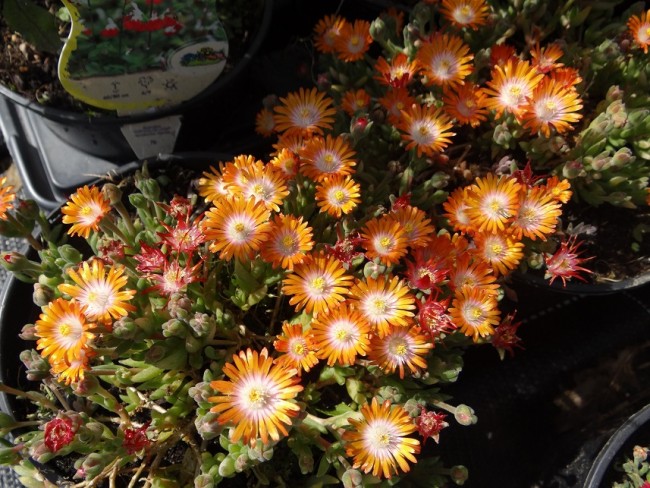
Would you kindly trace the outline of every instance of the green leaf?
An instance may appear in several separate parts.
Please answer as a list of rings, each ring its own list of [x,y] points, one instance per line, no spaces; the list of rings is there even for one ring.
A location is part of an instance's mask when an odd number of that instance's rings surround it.
[[[58,35],[55,17],[43,8],[27,0],[4,0],[2,14],[9,27],[22,35],[26,41],[32,44],[39,50],[53,53],[57,53],[63,45]]]

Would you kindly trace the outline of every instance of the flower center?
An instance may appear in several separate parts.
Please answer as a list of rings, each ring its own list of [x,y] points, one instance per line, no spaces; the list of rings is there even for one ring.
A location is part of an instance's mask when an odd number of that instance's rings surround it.
[[[306,352],[306,348],[304,342],[302,341],[296,341],[292,347],[293,353],[298,356],[304,356]]]
[[[341,190],[336,190],[334,193],[334,197],[335,201],[339,204],[344,203],[346,199],[345,193]]]
[[[385,299],[381,298],[375,298],[372,302],[372,306],[376,313],[380,314],[384,314],[386,313],[388,309],[388,305]]]
[[[263,408],[266,404],[269,398],[269,396],[267,392],[261,388],[255,387],[250,389],[248,393],[248,400],[251,408],[258,409]]]
[[[311,287],[315,292],[320,293],[322,294],[325,290],[326,286],[326,282],[324,278],[322,277],[318,277],[314,279],[313,279],[311,283]]]
[[[60,335],[66,337],[70,335],[72,331],[72,327],[69,324],[65,323],[60,325],[59,330]]]

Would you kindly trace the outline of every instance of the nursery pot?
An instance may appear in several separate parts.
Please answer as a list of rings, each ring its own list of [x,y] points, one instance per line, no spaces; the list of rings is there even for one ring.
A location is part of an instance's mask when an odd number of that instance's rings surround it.
[[[635,445],[647,446],[650,440],[650,405],[647,405],[623,423],[607,441],[599,453],[587,475],[584,488],[609,488],[613,482],[621,479],[621,473],[617,473],[614,469],[616,462],[620,462],[624,459],[631,457],[632,450]]]
[[[219,114],[219,101],[234,96],[231,92],[235,88],[269,33],[274,0],[264,0],[256,28],[247,45],[242,48],[231,68],[223,73],[206,89],[191,99],[177,105],[121,117],[110,113],[84,113],[44,106],[30,100],[0,85],[0,128],[12,157],[17,165],[28,193],[43,207],[54,209],[70,192],[105,172],[120,166],[122,162],[149,156],[153,154],[138,155],[127,140],[122,129],[139,134],[153,134],[161,140],[179,130],[176,147],[170,150],[161,149],[154,154],[163,153],[210,150],[215,136],[214,123],[207,123],[206,113]],[[190,140],[189,147],[184,147],[185,133]],[[180,130],[175,124],[180,116]]]
[[[627,278],[617,281],[606,281],[595,283],[584,282],[574,279],[563,284],[560,279],[555,280],[551,285],[543,276],[529,272],[524,273],[516,272],[511,275],[514,282],[525,283],[536,288],[567,294],[576,295],[607,295],[638,288],[650,283],[650,272]]]

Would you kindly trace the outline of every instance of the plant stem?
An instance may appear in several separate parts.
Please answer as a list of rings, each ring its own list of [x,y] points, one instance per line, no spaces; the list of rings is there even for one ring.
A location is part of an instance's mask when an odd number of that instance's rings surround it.
[[[59,412],[59,407],[57,406],[43,395],[32,392],[25,392],[8,386],[0,382],[0,391],[13,395],[17,397],[23,397],[28,399],[34,403],[39,404],[55,412]]]

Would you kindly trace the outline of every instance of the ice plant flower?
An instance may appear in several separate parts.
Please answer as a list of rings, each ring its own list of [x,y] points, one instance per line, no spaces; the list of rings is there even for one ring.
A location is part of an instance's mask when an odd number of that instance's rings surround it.
[[[488,97],[485,102],[486,108],[495,111],[497,119],[501,117],[506,111],[519,117],[523,114],[528,98],[532,96],[535,88],[541,81],[544,75],[531,66],[527,61],[523,61],[516,58],[510,58],[504,66],[494,65],[491,75],[491,80],[487,81],[487,87],[483,90]]]
[[[505,227],[517,214],[519,203],[519,193],[522,187],[515,179],[503,176],[499,178],[490,172],[485,178],[477,178],[474,184],[470,187],[469,192],[466,213],[475,229],[480,232],[484,230],[490,232],[503,231]]]
[[[128,302],[136,295],[136,290],[125,289],[128,279],[123,266],[114,266],[106,270],[103,261],[95,259],[92,263],[84,262],[78,270],[71,268],[67,271],[74,284],[64,283],[58,286],[60,291],[75,299],[82,307],[84,313],[90,321],[95,322],[109,323],[113,319],[118,319],[135,310],[134,306]]]
[[[307,313],[317,313],[325,311],[344,301],[353,280],[352,276],[346,273],[339,259],[321,254],[311,255],[307,260],[294,266],[293,273],[289,274],[283,281],[282,292],[292,296],[289,303],[295,306],[297,311],[304,308]]]
[[[524,236],[534,240],[538,239],[546,240],[548,236],[552,235],[556,229],[557,221],[561,213],[560,203],[553,199],[553,195],[548,193],[548,189],[542,186],[537,186],[522,194],[522,198],[516,216],[512,222],[511,228],[515,237],[520,240]]]
[[[516,268],[524,257],[524,244],[520,241],[510,232],[479,232],[474,237],[474,242],[476,246],[476,255],[490,266],[496,275],[507,275]]]
[[[461,28],[466,27],[476,30],[481,26],[487,23],[490,7],[484,0],[442,0],[440,11],[441,15],[455,26]]]
[[[282,365],[296,370],[299,376],[303,371],[308,372],[318,363],[318,361],[312,335],[303,331],[302,324],[293,324],[285,323],[282,327],[282,334],[277,336],[273,344],[274,349],[282,354],[275,360],[275,364]]]
[[[403,111],[408,109],[416,103],[416,99],[410,95],[407,89],[403,87],[398,87],[388,91],[378,100],[381,105],[387,112],[388,121],[392,124],[397,125],[401,121]]]
[[[420,442],[407,436],[417,430],[413,421],[406,411],[399,405],[391,406],[391,402],[387,400],[380,406],[377,399],[373,398],[371,404],[366,404],[361,407],[361,412],[363,416],[362,420],[350,419],[352,429],[344,431],[343,438],[347,456],[354,458],[354,467],[359,468],[364,472],[390,479],[393,475],[410,470],[409,462],[413,463],[417,462],[415,457],[420,451]]]
[[[346,113],[352,117],[357,113],[367,111],[370,105],[371,101],[370,95],[363,88],[356,90],[350,90],[344,94],[342,101],[342,106]]]
[[[254,198],[233,197],[229,198],[223,198],[215,202],[215,206],[206,212],[202,225],[205,237],[212,252],[219,252],[220,259],[229,260],[233,258],[242,259],[249,257],[256,251],[260,249],[263,243],[268,240],[271,226],[269,222],[270,214],[263,202],[258,202]]]
[[[58,417],[51,420],[45,424],[44,439],[45,446],[51,451],[55,453],[72,442],[76,433],[75,427],[72,421],[68,418],[60,418]]]
[[[353,365],[357,356],[365,356],[368,352],[370,345],[370,336],[371,328],[369,323],[361,313],[344,302],[326,314],[320,314],[314,318],[311,324],[316,353],[319,358],[326,360],[329,367],[337,364],[346,366]]]
[[[404,53],[399,52],[389,61],[380,56],[377,61],[374,68],[377,73],[374,78],[381,83],[392,88],[405,87],[409,84],[419,70],[417,62],[409,60],[408,56]]]
[[[541,133],[546,137],[550,137],[552,127],[559,135],[569,131],[583,117],[578,111],[584,107],[576,91],[565,87],[558,82],[551,79],[544,79],[534,90],[528,101],[524,106],[521,118],[524,127],[528,129],[534,134]]]
[[[316,181],[320,182],[329,177],[336,175],[345,176],[353,173],[356,160],[354,159],[355,153],[351,148],[348,142],[341,137],[333,137],[328,135],[324,138],[318,137],[314,137],[309,140],[299,154],[301,159],[300,171],[306,176]]]
[[[566,286],[566,279],[575,278],[585,282],[586,280],[580,273],[591,273],[593,272],[581,266],[592,257],[585,258],[580,256],[583,252],[580,248],[583,242],[576,242],[576,236],[572,236],[568,239],[563,241],[555,253],[546,255],[545,260],[546,267],[545,278],[550,280],[551,285],[559,277]]]
[[[272,224],[267,242],[261,249],[261,256],[265,261],[269,262],[275,267],[279,267],[287,270],[292,271],[295,265],[302,262],[306,259],[306,254],[312,250],[314,244],[313,239],[313,231],[301,217],[297,218],[291,215],[276,214],[273,218]]]
[[[124,430],[124,438],[122,442],[122,447],[126,450],[127,454],[131,455],[143,450],[150,446],[151,442],[147,435],[147,431],[150,425],[150,421],[138,428],[128,428]]]
[[[90,187],[85,185],[74,193],[66,204],[61,209],[63,216],[62,220],[64,224],[72,224],[68,231],[69,235],[78,235],[85,238],[89,236],[91,231],[98,231],[100,222],[103,218],[110,210],[110,202],[102,194],[100,189],[94,186]]]
[[[425,356],[433,346],[428,337],[417,327],[402,327],[390,326],[386,334],[381,338],[376,335],[371,337],[368,355],[369,360],[387,373],[398,371],[400,379],[404,378],[405,370],[410,370],[411,374],[417,374],[428,367]]]
[[[444,109],[448,115],[462,125],[468,124],[472,127],[476,127],[482,122],[487,120],[487,111],[485,108],[485,93],[479,88],[471,83],[466,83],[462,85],[445,88],[443,93]]]
[[[341,17],[337,15],[328,15],[318,21],[314,28],[314,46],[322,53],[333,53],[335,50],[335,43],[340,34],[344,24],[345,20]]]
[[[366,250],[366,256],[371,259],[377,258],[380,262],[386,265],[396,264],[407,252],[407,237],[404,229],[390,214],[386,214],[379,218],[369,220],[361,231],[360,235],[363,239],[363,245]]]
[[[35,324],[35,334],[38,338],[37,343],[37,348],[43,356],[54,361],[65,359],[70,362],[74,361],[88,347],[95,336],[91,331],[96,325],[88,322],[83,313],[79,303],[58,298],[44,307],[42,312]]]
[[[15,194],[13,186],[6,184],[7,180],[7,177],[2,177],[0,180],[0,220],[7,220],[7,211],[13,208],[13,203],[15,199]]]
[[[280,98],[280,103],[274,109],[274,117],[277,131],[293,135],[310,135],[314,133],[322,133],[324,129],[331,129],[336,111],[332,106],[332,100],[315,88],[308,90],[301,87],[297,93],[292,93]]]
[[[303,390],[295,370],[281,365],[274,365],[266,347],[259,352],[249,349],[233,355],[232,362],[226,363],[223,370],[228,380],[214,380],[210,384],[217,394],[207,399],[214,404],[210,411],[219,414],[217,422],[231,426],[230,441],[236,442],[242,439],[245,444],[254,444],[259,437],[265,445],[271,440],[278,441],[281,436],[288,436],[287,428],[291,423],[291,417],[295,417],[301,409],[294,400],[297,394]]]
[[[413,320],[415,305],[415,300],[408,288],[397,276],[387,276],[381,275],[376,279],[369,277],[364,280],[357,280],[349,293],[356,306],[380,337],[384,337],[389,331],[391,325],[400,326],[410,326]]]
[[[628,20],[627,24],[631,34],[635,41],[641,49],[643,49],[644,54],[648,52],[648,48],[650,45],[650,10],[642,12],[639,16],[633,14]]]
[[[461,84],[466,77],[471,73],[473,68],[471,62],[473,58],[468,46],[464,44],[461,38],[451,34],[435,33],[430,41],[425,41],[418,51],[417,58],[422,74],[426,77],[427,83],[442,86]]]
[[[426,155],[431,156],[445,149],[451,142],[450,138],[456,134],[448,130],[454,126],[441,108],[436,109],[430,106],[423,106],[416,104],[411,107],[407,107],[401,114],[401,118],[397,126],[402,132],[402,139],[407,142],[406,149],[415,149],[418,156]]]
[[[442,430],[450,425],[445,421],[446,414],[440,412],[428,411],[423,407],[420,414],[417,418],[416,423],[418,432],[423,439],[422,443],[423,447],[428,438],[432,438],[436,443],[439,443],[439,437]]]
[[[373,41],[370,31],[370,22],[364,20],[358,19],[353,22],[344,21],[339,33],[334,42],[334,52],[340,59],[346,62],[352,62],[362,59],[364,55],[368,50]]]
[[[454,324],[466,335],[472,337],[475,342],[481,337],[486,337],[494,332],[494,328],[499,322],[500,313],[494,295],[485,289],[466,286],[456,291],[449,313]]]
[[[326,179],[317,185],[315,198],[318,206],[321,210],[336,218],[340,218],[344,214],[348,214],[352,212],[361,201],[361,190],[359,185],[349,176],[335,175]]]

